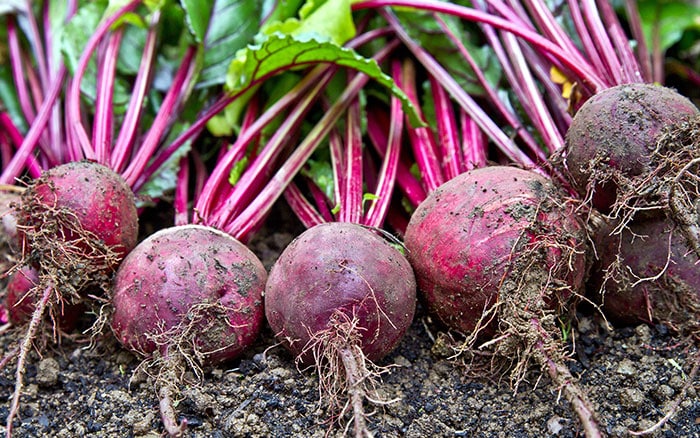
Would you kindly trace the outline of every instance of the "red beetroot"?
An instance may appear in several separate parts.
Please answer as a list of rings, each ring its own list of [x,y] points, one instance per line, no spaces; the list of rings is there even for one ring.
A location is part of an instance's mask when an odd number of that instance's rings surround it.
[[[74,246],[90,259],[94,255],[100,259],[98,270],[107,271],[114,269],[125,255],[135,246],[138,235],[138,222],[134,195],[121,176],[105,166],[90,161],[80,161],[61,165],[44,172],[23,195],[18,218],[20,229],[30,250],[42,251],[57,244]]]
[[[8,309],[9,321],[14,325],[16,325],[27,322],[31,316],[35,308],[35,303],[30,300],[34,297],[29,295],[30,290],[38,283],[39,279],[38,273],[35,268],[28,267],[25,267],[15,272],[9,277],[6,288],[6,297],[4,303]]]
[[[150,359],[158,370],[157,381],[163,420],[167,432],[172,435],[180,435],[186,426],[186,420],[179,426],[172,406],[173,397],[178,393],[181,376],[188,365],[204,366],[235,358],[257,338],[264,318],[262,294],[267,276],[264,266],[247,247],[227,234],[212,228],[198,225],[185,225],[161,230],[142,241],[123,261],[114,280],[113,312],[111,326],[119,342],[130,350]]]
[[[297,237],[283,252],[271,270],[265,291],[266,317],[273,331],[286,348],[294,354],[298,361],[318,366],[322,387],[330,396],[330,402],[341,404],[334,397],[345,392],[349,393],[356,435],[363,435],[366,430],[362,404],[371,386],[374,371],[367,368],[390,352],[398,343],[412,322],[415,309],[416,285],[412,269],[405,257],[384,239],[364,227],[353,223],[333,222],[314,226]]]
[[[578,110],[566,135],[568,169],[581,195],[592,200],[592,205],[611,219],[619,223],[615,235],[640,212],[649,215],[664,216],[674,221],[685,235],[696,254],[700,256],[700,215],[697,210],[700,203],[700,183],[695,175],[700,164],[700,112],[690,100],[668,88],[649,84],[629,84],[609,88],[595,95]]]
[[[581,234],[583,229],[573,214],[573,207],[564,203],[557,205],[554,196],[560,196],[550,181],[534,173],[512,167],[492,166],[463,173],[434,191],[413,214],[405,235],[408,256],[415,271],[419,287],[430,309],[444,324],[465,334],[469,334],[477,328],[484,329],[481,318],[498,299],[506,279],[520,268],[521,260],[526,260],[533,249],[540,252],[542,272],[551,272],[552,278],[563,284],[562,294],[542,296],[551,307],[580,289],[586,272],[586,265]]]
[[[574,214],[574,205],[566,201],[550,180],[532,172],[504,166],[494,166],[467,171],[437,188],[416,209],[406,230],[405,243],[421,290],[429,308],[447,326],[468,336],[467,344],[470,348],[476,340],[490,334],[493,338],[485,344],[495,347],[494,353],[508,359],[519,358],[512,373],[516,385],[523,377],[529,361],[533,359],[546,371],[571,404],[588,436],[601,436],[592,406],[565,365],[566,354],[563,349],[557,320],[572,310],[573,299],[582,286],[586,271],[586,248],[583,228]]]
[[[648,176],[659,164],[654,155],[659,137],[669,125],[700,114],[697,108],[690,100],[671,89],[651,84],[636,83],[615,86],[599,92],[581,106],[575,115],[566,135],[567,158],[568,168],[575,184],[582,194],[592,194],[594,207],[605,213],[609,212],[619,196],[626,196],[625,192],[618,194],[623,179]]]
[[[700,335],[698,324],[700,317],[700,271],[699,258],[688,244],[686,239],[674,223],[664,218],[633,221],[618,234],[611,236],[609,227],[600,231],[597,247],[599,258],[594,267],[596,274],[591,276],[591,290],[600,292],[604,313],[611,321],[622,324],[631,324],[659,322],[666,323],[681,332],[695,331],[695,335]]]
[[[5,305],[8,309],[9,321],[13,326],[18,326],[28,322],[32,316],[37,304],[33,301],[37,296],[31,292],[40,282],[38,271],[34,268],[29,266],[25,266],[10,275],[7,283]],[[52,310],[58,313],[50,315],[51,319],[64,331],[68,332],[74,329],[84,309],[84,305],[67,303]]]
[[[25,369],[25,360],[45,314],[56,315],[61,313],[66,305],[77,305],[83,301],[89,287],[101,287],[108,291],[108,280],[123,257],[136,244],[138,221],[133,193],[120,176],[105,166],[92,162],[83,161],[64,164],[46,171],[23,193],[16,209],[17,226],[25,263],[36,265],[40,282],[27,292],[25,300],[35,306],[18,351],[15,390],[7,419],[7,434],[11,435],[12,423],[18,409]]]

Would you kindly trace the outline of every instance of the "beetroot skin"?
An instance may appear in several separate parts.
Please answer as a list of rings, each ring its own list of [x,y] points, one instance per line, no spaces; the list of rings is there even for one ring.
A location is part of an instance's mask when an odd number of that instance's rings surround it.
[[[20,325],[28,322],[35,310],[36,304],[37,294],[31,291],[39,282],[39,274],[35,268],[29,266],[25,266],[11,274],[8,280],[6,288],[5,306],[8,310],[9,320],[13,325]],[[69,332],[73,330],[77,324],[80,317],[84,312],[85,308],[81,303],[75,304],[65,303],[51,310],[56,313],[50,316],[63,331]]]
[[[181,342],[195,347],[197,354],[203,354],[206,362],[211,364],[236,357],[256,339],[264,319],[262,294],[267,276],[264,266],[249,249],[229,235],[209,227],[194,225],[186,225],[160,230],[140,243],[122,262],[114,281],[112,328],[119,341],[130,350],[149,357],[158,347],[165,356],[169,347]],[[190,328],[190,322],[198,325]]]
[[[271,270],[265,293],[266,317],[272,329],[283,343],[295,356],[300,357],[312,342],[316,334],[332,328],[332,315],[342,312],[350,320],[356,319],[361,332],[361,349],[366,357],[373,361],[382,358],[396,346],[412,322],[415,309],[416,285],[411,266],[403,255],[379,236],[358,225],[347,223],[326,223],[309,229],[295,239],[284,251]]]
[[[665,218],[643,219],[632,223],[620,233],[611,236],[604,230],[599,231],[602,237],[598,239],[597,250],[599,258],[594,267],[590,289],[594,291],[603,291],[601,299],[605,316],[615,323],[625,325],[656,322],[664,322],[683,331],[690,326],[696,325],[700,314],[700,261],[677,226]]]
[[[652,153],[657,146],[657,139],[669,125],[697,116],[700,112],[690,100],[671,89],[657,85],[637,83],[614,86],[599,92],[582,105],[575,115],[566,136],[566,161],[572,180],[581,195],[589,194],[593,189],[593,206],[604,213],[608,213],[617,198],[618,179],[647,175],[660,164],[653,161]]]
[[[30,249],[43,250],[45,246],[60,241],[73,242],[77,239],[85,239],[81,229],[91,234],[98,241],[79,244],[88,253],[94,251],[94,245],[106,247],[115,253],[109,268],[114,268],[118,263],[136,244],[138,235],[138,220],[134,195],[122,177],[107,167],[93,162],[82,161],[64,164],[48,170],[23,194],[20,213],[18,217],[20,229],[24,230]],[[60,231],[47,234],[45,223],[52,220],[62,220]]]
[[[585,253],[582,249],[582,227],[574,217],[572,207],[555,205],[552,196],[561,196],[549,180],[532,172],[506,166],[492,166],[463,173],[439,187],[416,209],[406,230],[405,241],[409,259],[415,271],[419,287],[431,313],[435,315],[447,326],[466,334],[473,332],[484,311],[495,303],[508,274],[520,268],[518,259],[527,261],[528,248],[540,244],[546,248],[546,266],[541,266],[542,272],[547,272],[553,267],[552,277],[565,281],[568,294],[557,298],[565,299],[571,291],[578,291],[581,287],[586,271]],[[563,257],[568,258],[565,263],[556,262]]]
[[[375,403],[382,398],[376,391],[379,384],[375,378],[384,371],[373,363],[390,352],[405,334],[413,319],[416,301],[416,282],[411,266],[403,254],[374,232],[357,224],[341,222],[332,222],[314,226],[297,237],[283,252],[271,270],[265,293],[266,316],[269,324],[279,340],[300,362],[315,366],[318,374],[321,398],[330,409],[336,411],[335,417],[339,422],[346,411],[352,409],[354,437],[370,436],[363,405],[365,401]],[[347,394],[347,403],[341,396]]]

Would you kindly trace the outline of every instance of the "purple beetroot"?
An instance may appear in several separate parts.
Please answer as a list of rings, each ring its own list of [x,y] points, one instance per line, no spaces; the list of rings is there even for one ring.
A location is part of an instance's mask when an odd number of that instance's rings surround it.
[[[148,359],[148,363],[156,369],[156,384],[160,401],[161,413],[166,432],[173,436],[181,436],[187,424],[186,420],[178,424],[173,405],[181,384],[181,377],[185,370],[194,366],[197,373],[199,368],[235,358],[257,338],[264,318],[262,296],[267,274],[262,264],[247,247],[229,235],[213,228],[197,225],[184,225],[158,231],[140,243],[123,261],[114,280],[113,312],[111,323],[113,331],[120,343],[130,350]]]
[[[583,198],[592,199],[592,206],[620,223],[617,233],[640,212],[669,217],[679,225],[696,252],[700,255],[700,218],[697,211],[700,189],[700,185],[694,175],[700,162],[700,111],[690,100],[669,88],[650,84],[636,83],[615,86],[601,91],[588,100],[576,113],[566,135],[566,162],[572,181]]]
[[[529,362],[533,359],[546,371],[570,402],[588,436],[600,436],[592,406],[565,365],[566,355],[557,321],[570,313],[586,276],[587,266],[584,228],[575,215],[575,204],[566,199],[550,180],[533,172],[505,166],[491,166],[465,172],[438,187],[415,210],[406,230],[405,243],[421,291],[430,312],[448,327],[465,335],[468,349],[478,341],[493,346],[495,354],[506,359],[519,358],[513,369],[513,378],[516,384],[521,380]]]
[[[279,340],[301,363],[315,365],[319,372],[320,383],[331,404],[338,408],[344,406],[336,397],[347,392],[350,401],[346,408],[352,409],[355,436],[365,436],[368,432],[362,403],[370,396],[377,370],[373,363],[387,355],[398,343],[412,322],[415,309],[416,287],[414,275],[409,263],[402,253],[369,229],[353,223],[333,222],[316,225],[298,236],[283,252],[271,270],[265,290],[265,303],[267,320]]]

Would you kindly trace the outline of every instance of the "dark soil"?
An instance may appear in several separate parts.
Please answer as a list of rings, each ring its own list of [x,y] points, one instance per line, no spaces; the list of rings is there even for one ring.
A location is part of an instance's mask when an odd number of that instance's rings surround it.
[[[583,436],[579,425],[564,398],[558,398],[558,391],[534,368],[515,394],[506,379],[469,378],[474,371],[438,353],[432,346],[441,329],[419,308],[414,323],[397,349],[380,363],[394,366],[383,378],[382,399],[400,401],[376,407],[369,421],[377,437],[455,437],[502,437]],[[162,431],[152,379],[136,370],[141,360],[122,350],[110,335],[91,346],[87,342],[64,338],[61,345],[50,346],[30,358],[20,412],[14,431],[14,437],[159,437]],[[329,434],[328,413],[318,402],[317,378],[312,370],[299,371],[288,353],[275,344],[271,331],[267,328],[255,346],[238,360],[206,371],[203,382],[183,386],[183,396],[176,406],[182,418],[188,418],[190,437],[275,437],[310,437],[341,436],[344,429],[336,427]],[[629,436],[629,430],[646,429],[663,416],[685,383],[692,364],[687,359],[689,353],[665,327],[639,326],[609,330],[598,315],[581,313],[573,331],[571,370],[597,407],[604,430],[611,436]],[[696,380],[671,421],[653,436],[684,437],[700,436],[700,383]],[[250,244],[268,268],[299,227],[292,232],[260,232],[265,237]],[[0,371],[0,396],[7,401],[14,388],[14,363]],[[0,335],[3,353],[18,341],[16,332]],[[0,408],[3,427],[9,404],[4,401]]]

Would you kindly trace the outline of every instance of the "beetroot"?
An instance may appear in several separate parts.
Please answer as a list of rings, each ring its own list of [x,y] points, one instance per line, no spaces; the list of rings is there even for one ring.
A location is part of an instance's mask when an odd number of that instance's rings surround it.
[[[393,349],[405,333],[412,321],[415,309],[416,285],[412,269],[405,257],[385,240],[368,229],[352,223],[333,222],[320,224],[310,228],[295,239],[283,252],[271,270],[265,290],[266,318],[279,340],[302,363],[316,365],[324,392],[328,395],[329,402],[339,408],[344,405],[335,397],[345,391],[349,394],[356,436],[367,433],[362,404],[371,387],[376,371],[370,361],[378,361]]]
[[[665,323],[682,333],[700,335],[700,260],[676,225],[664,218],[633,221],[617,235],[610,235],[611,227],[602,229],[597,244],[598,259],[594,267],[596,274],[591,276],[591,290],[599,292],[605,316],[613,322],[625,325],[644,323]]]
[[[205,366],[235,358],[257,338],[264,318],[262,294],[267,276],[264,266],[248,248],[227,234],[212,228],[198,225],[184,225],[158,231],[140,243],[123,261],[114,280],[113,312],[111,326],[119,342],[130,350],[147,358],[157,369],[156,385],[161,399],[161,411],[166,431],[174,436],[181,435],[187,421],[178,426],[172,405],[173,397],[177,395],[181,377],[187,366]]]
[[[106,167],[93,162],[84,161],[60,165],[45,172],[23,192],[15,212],[23,262],[37,267],[39,281],[27,293],[24,299],[34,307],[18,352],[15,390],[7,419],[7,434],[11,433],[12,423],[18,409],[27,355],[45,314],[59,315],[67,305],[79,305],[87,294],[97,288],[109,289],[109,279],[122,258],[136,244],[138,221],[133,193],[120,176]]]
[[[21,190],[17,187],[18,190],[0,190],[0,296],[0,326],[5,326],[9,321],[9,314],[8,310],[5,306],[6,292],[5,293],[6,276],[8,272],[16,262],[17,237],[16,220],[12,205],[18,201]]]
[[[572,293],[580,289],[586,270],[585,256],[582,251],[582,227],[574,217],[572,207],[555,205],[555,197],[559,195],[550,181],[534,173],[510,167],[492,166],[464,173],[438,188],[415,211],[407,228],[405,238],[409,259],[416,273],[419,287],[431,312],[447,326],[467,334],[484,327],[480,318],[499,298],[499,292],[508,286],[504,281],[527,266],[520,266],[519,258],[526,260],[530,253],[539,252],[542,273],[550,273],[554,280],[562,283],[562,294],[543,296],[549,307],[557,305],[559,300],[565,301]]]
[[[700,112],[690,100],[668,88],[650,84],[625,84],[606,89],[593,96],[576,113],[566,135],[566,162],[573,182],[582,196],[592,199],[592,206],[624,225],[633,219],[638,211],[670,217],[680,225],[696,251],[700,255],[700,233],[697,208],[699,186],[692,172],[700,159],[698,145],[700,121]]]
[[[532,172],[505,166],[493,166],[465,172],[437,188],[415,210],[406,230],[405,243],[421,291],[429,310],[448,327],[467,335],[466,348],[470,348],[478,340],[487,340],[486,344],[495,347],[494,353],[509,361],[517,357],[512,376],[516,384],[524,377],[526,366],[533,358],[547,372],[569,401],[579,417],[588,436],[600,436],[591,405],[566,366],[560,330],[556,322],[573,309],[574,299],[582,287],[587,268],[585,230],[574,214],[575,204],[566,201],[550,180]]]
[[[134,194],[119,175],[105,166],[89,161],[67,163],[48,170],[23,194],[18,220],[20,228],[30,251],[45,252],[60,244],[63,249],[71,247],[77,257],[87,257],[88,266],[93,266],[99,272],[107,272],[115,268],[124,256],[135,246],[138,235],[138,222]],[[68,254],[69,258],[55,261],[73,263],[72,257]]]
[[[6,287],[6,294],[5,305],[8,310],[9,317],[9,321],[12,325],[17,326],[27,323],[32,316],[36,307],[36,303],[32,300],[36,299],[36,294],[32,294],[32,289],[40,283],[39,274],[35,268],[30,266],[24,266],[10,275]],[[85,309],[82,303],[74,304],[66,303],[59,308],[51,309],[55,314],[50,315],[51,320],[63,331],[68,332],[75,328],[82,313]]]
[[[8,310],[9,320],[14,326],[25,322],[31,317],[36,304],[30,300],[34,297],[27,293],[38,283],[39,279],[38,273],[35,268],[28,267],[24,267],[12,274],[9,278],[6,287],[6,297],[4,303]]]

